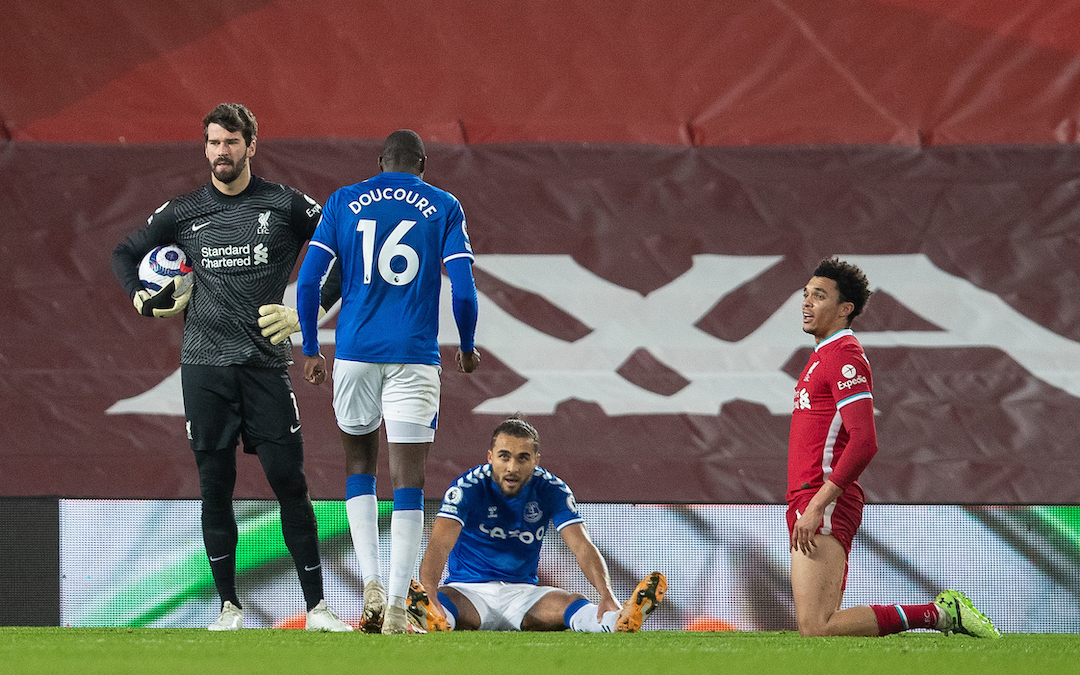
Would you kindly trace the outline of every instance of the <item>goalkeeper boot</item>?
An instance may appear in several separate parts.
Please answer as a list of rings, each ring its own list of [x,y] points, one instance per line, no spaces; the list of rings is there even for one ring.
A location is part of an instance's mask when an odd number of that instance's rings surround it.
[[[416,632],[424,633],[429,632],[443,632],[451,630],[447,619],[433,609],[428,595],[423,585],[417,579],[412,579],[408,593],[406,609],[410,623]]]
[[[311,631],[338,632],[349,632],[354,630],[352,626],[340,620],[328,607],[324,598],[314,608],[307,612],[305,629]]]
[[[623,605],[615,624],[615,632],[636,632],[640,630],[644,621],[655,609],[658,604],[662,601],[667,589],[666,577],[660,572],[653,572],[639,583],[632,595]]]
[[[950,632],[964,634],[979,638],[1002,638],[1001,634],[984,614],[975,607],[970,600],[962,592],[951,590],[943,590],[934,601],[940,612],[948,617],[948,627],[940,628],[945,635]]]
[[[410,632],[410,623],[408,617],[407,611],[403,608],[391,604],[387,605],[381,631],[382,635],[403,634]]]
[[[229,601],[224,601],[220,615],[213,623],[208,626],[208,630],[213,631],[235,631],[243,628],[243,610]]]
[[[381,633],[387,601],[387,595],[382,582],[378,579],[373,579],[364,586],[364,608],[360,624],[361,630],[366,633]]]

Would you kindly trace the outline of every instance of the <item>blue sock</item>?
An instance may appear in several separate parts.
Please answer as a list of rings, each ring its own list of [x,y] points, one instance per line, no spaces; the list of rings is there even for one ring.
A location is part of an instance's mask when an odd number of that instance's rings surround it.
[[[375,476],[367,474],[355,474],[348,476],[346,486],[346,500],[357,496],[368,495],[375,495],[376,480]]]
[[[402,510],[423,510],[423,490],[420,488],[399,488],[394,490],[393,508],[395,511]]]
[[[570,625],[570,621],[574,614],[582,607],[589,604],[589,600],[585,598],[581,598],[571,603],[564,612],[564,623],[569,629]]]
[[[439,602],[448,613],[453,616],[455,623],[458,617],[458,609],[454,603],[442,592],[438,592],[437,595]]]

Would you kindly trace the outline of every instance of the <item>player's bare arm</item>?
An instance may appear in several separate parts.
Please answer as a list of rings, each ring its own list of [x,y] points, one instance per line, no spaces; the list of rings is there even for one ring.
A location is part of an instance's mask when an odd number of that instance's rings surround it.
[[[560,532],[565,542],[575,557],[585,577],[596,590],[600,598],[598,605],[597,619],[599,622],[607,611],[619,611],[620,605],[611,586],[609,575],[605,560],[589,536],[586,528],[581,522],[565,526]]]
[[[432,607],[445,617],[446,613],[437,598],[439,582],[450,552],[456,543],[462,529],[461,523],[450,518],[437,517],[433,525],[428,544],[421,563],[419,574],[419,580],[427,591]]]

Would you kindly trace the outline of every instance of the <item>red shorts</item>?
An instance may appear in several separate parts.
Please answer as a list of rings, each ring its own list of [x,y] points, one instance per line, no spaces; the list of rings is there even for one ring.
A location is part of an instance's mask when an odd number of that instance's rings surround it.
[[[850,554],[853,539],[862,519],[862,513],[865,502],[864,492],[856,485],[844,491],[840,497],[826,508],[822,523],[816,532],[832,536],[840,542],[846,553]],[[798,518],[816,493],[813,489],[798,494],[789,502],[786,517],[790,537]]]

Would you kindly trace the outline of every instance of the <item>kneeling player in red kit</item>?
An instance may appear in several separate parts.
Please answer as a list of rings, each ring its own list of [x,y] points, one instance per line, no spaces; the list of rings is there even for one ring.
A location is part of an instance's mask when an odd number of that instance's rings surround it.
[[[789,444],[787,514],[791,548],[791,580],[799,632],[805,636],[883,636],[918,627],[990,638],[1001,637],[988,618],[959,591],[943,590],[933,602],[917,605],[868,605],[840,610],[852,541],[861,522],[865,496],[856,480],[877,452],[871,367],[850,326],[853,319],[861,313],[870,295],[868,280],[859,268],[834,258],[821,261],[803,290],[802,329],[815,337],[816,347],[796,384]]]

